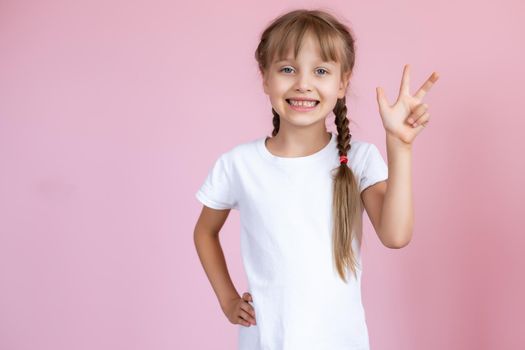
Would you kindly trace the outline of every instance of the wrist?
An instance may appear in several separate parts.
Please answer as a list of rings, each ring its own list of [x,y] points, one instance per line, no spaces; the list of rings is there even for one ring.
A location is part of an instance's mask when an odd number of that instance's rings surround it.
[[[225,297],[219,298],[220,307],[224,310],[222,311],[224,311],[228,304],[232,301],[241,298],[239,294],[237,293],[233,294],[231,294]]]
[[[403,141],[403,140],[396,136],[391,134],[392,133],[387,132],[386,135],[386,141],[387,147],[398,149],[400,149],[410,151],[412,150],[412,143],[408,143]]]

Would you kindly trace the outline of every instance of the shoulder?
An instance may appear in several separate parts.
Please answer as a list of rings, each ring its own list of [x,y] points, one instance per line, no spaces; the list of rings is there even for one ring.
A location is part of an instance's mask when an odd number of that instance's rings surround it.
[[[351,149],[357,150],[361,150],[364,148],[366,148],[369,143],[361,139],[357,139],[353,138],[352,139],[350,143],[351,145]]]
[[[352,139],[351,142],[350,154],[355,158],[360,159],[366,159],[367,156],[371,148],[376,146],[374,144],[360,139]]]
[[[351,141],[352,147],[351,145],[350,156],[354,162],[353,164],[358,173],[362,173],[364,169],[380,162],[383,158],[378,148],[374,143],[361,140]]]
[[[249,160],[253,160],[253,157],[257,154],[259,145],[262,141],[262,137],[255,139],[251,139],[247,141],[242,142],[228,148],[220,153],[218,159],[226,165],[235,168]]]

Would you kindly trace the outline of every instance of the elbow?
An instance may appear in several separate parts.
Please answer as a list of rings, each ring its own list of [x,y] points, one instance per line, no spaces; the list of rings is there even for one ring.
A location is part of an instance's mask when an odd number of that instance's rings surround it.
[[[399,249],[403,248],[409,244],[410,240],[408,240],[406,241],[393,243],[385,244],[385,246],[391,249]]]
[[[400,249],[405,247],[410,243],[411,239],[411,233],[406,235],[401,235],[393,236],[397,238],[395,238],[389,239],[382,242],[385,247],[392,249]],[[399,237],[403,237],[404,238],[399,238]]]
[[[208,229],[197,225],[194,230],[193,234],[194,244],[198,244],[201,240],[210,238],[217,239],[218,239],[219,235],[219,231]]]

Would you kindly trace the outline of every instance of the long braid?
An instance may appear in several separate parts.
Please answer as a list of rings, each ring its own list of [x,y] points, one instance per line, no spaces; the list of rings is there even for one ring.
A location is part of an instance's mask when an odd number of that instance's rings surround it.
[[[351,147],[350,143],[352,135],[349,132],[349,121],[347,117],[346,97],[341,98],[343,99],[338,99],[336,104],[333,110],[335,117],[335,122],[337,129],[338,134],[337,141],[337,147],[339,151],[340,156],[344,155],[345,156],[347,155]],[[344,163],[340,165],[344,166]]]
[[[280,117],[276,111],[272,108],[273,118],[273,126],[274,128],[272,132],[272,137],[276,136],[279,130],[280,124]]]
[[[337,270],[342,279],[346,281],[345,267],[349,267],[357,279],[356,266],[358,262],[352,248],[352,242],[356,226],[358,223],[361,207],[357,181],[351,168],[347,163],[341,163],[339,167],[335,168],[336,173],[333,184],[334,188],[333,205],[334,221],[333,242],[334,259]],[[352,136],[349,131],[349,120],[347,116],[346,98],[344,96],[342,99],[338,99],[333,111],[338,134],[337,139],[337,145],[339,156],[347,156],[351,147],[350,141]]]

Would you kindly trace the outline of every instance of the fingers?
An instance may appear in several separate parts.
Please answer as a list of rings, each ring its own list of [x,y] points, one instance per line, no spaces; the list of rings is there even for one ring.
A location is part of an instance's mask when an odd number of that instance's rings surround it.
[[[243,309],[240,309],[238,314],[244,325],[248,326],[251,325],[256,325],[256,321],[252,314],[248,312]]]
[[[255,317],[255,311],[253,307],[249,303],[245,302],[243,302],[242,304],[241,302],[240,308],[251,315],[253,317]]]
[[[377,102],[379,106],[380,110],[385,109],[388,105],[388,101],[386,97],[386,95],[382,87],[376,87],[376,96]]]
[[[407,123],[411,125],[412,127],[416,127],[427,121],[428,121],[429,115],[427,109],[428,111],[428,105],[426,104],[420,104],[415,108],[411,114],[407,119]],[[424,117],[425,115],[425,119],[420,119]]]
[[[439,77],[439,75],[437,72],[433,72],[430,76],[423,84],[418,90],[415,94],[414,97],[420,100],[421,100],[432,87]]]
[[[247,301],[253,301],[250,293],[247,292],[243,293],[243,294],[242,298]]]
[[[431,115],[427,112],[425,112],[413,125],[414,128],[420,126],[421,126],[425,127],[428,123],[430,116]]]
[[[247,327],[251,326],[251,323],[245,319],[243,318],[239,315],[238,318],[237,324],[240,324]]]
[[[404,66],[402,78],[400,87],[400,91],[399,95],[404,94],[408,95],[409,94],[410,76],[410,66],[409,64],[405,64]]]
[[[255,315],[255,311],[253,307],[248,301],[253,301],[252,297],[250,293],[247,292],[243,294],[238,313],[240,323],[245,326],[256,325]]]
[[[430,116],[429,112],[424,112],[423,114],[414,119],[409,117],[407,121],[410,123],[411,119],[412,121],[411,126],[415,128],[416,127],[420,125],[426,126],[427,122],[428,123]]]

